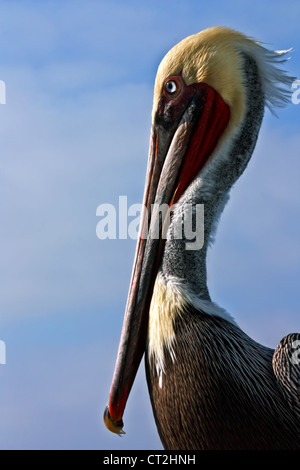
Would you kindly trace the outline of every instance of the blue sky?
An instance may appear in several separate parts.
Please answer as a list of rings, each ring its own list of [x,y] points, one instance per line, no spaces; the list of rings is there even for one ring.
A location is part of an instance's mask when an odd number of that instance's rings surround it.
[[[99,240],[96,236],[96,209],[100,203],[118,204],[119,195],[127,195],[129,204],[141,202],[147,161],[153,86],[157,67],[164,54],[183,37],[217,24],[233,27],[268,44],[271,49],[295,49],[286,67],[293,76],[300,77],[299,1],[211,1],[207,3],[191,0],[182,2],[152,1],[32,1],[0,0],[0,79],[5,81],[7,89],[6,104],[0,106],[1,164],[0,175],[1,254],[0,273],[0,339],[6,342],[7,365],[0,365],[0,449],[161,449],[152,416],[142,366],[132,390],[124,415],[126,435],[122,439],[108,432],[102,422],[102,413],[107,401],[119,340],[135,248],[134,240]],[[209,254],[209,286],[213,300],[229,311],[244,330],[258,341],[272,347],[287,333],[299,330],[300,231],[299,146],[300,105],[291,104],[274,116],[267,111],[257,146],[249,167],[233,189],[217,232],[216,242]]]

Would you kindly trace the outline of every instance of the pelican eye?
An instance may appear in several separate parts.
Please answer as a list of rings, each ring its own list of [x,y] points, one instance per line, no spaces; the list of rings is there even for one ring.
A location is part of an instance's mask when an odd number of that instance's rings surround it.
[[[170,94],[174,94],[177,90],[178,87],[177,86],[176,82],[173,80],[169,80],[165,85],[165,87],[166,91]]]

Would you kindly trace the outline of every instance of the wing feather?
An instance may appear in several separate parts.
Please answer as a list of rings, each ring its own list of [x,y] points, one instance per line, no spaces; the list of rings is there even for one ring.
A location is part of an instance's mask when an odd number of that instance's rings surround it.
[[[274,373],[276,377],[281,390],[291,408],[295,411],[296,415],[300,418],[300,333],[293,333],[284,337],[279,343],[274,352],[272,361]]]

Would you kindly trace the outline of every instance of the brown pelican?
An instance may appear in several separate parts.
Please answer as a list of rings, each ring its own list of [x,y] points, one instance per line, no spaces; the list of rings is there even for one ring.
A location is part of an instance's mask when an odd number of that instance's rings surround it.
[[[105,425],[113,432],[122,433],[124,408],[144,351],[148,387],[157,429],[165,449],[300,449],[299,355],[300,335],[295,333],[285,337],[274,350],[259,344],[242,331],[230,315],[211,301],[206,280],[206,255],[230,189],[246,167],[254,149],[266,105],[272,109],[288,101],[292,79],[278,67],[287,51],[273,52],[240,33],[223,27],[215,27],[186,38],[169,51],[159,66],[155,84],[150,145],[142,220],[117,360],[107,407],[104,414]],[[195,244],[197,235],[197,207],[204,208],[203,240],[199,249],[191,249],[190,240],[183,227],[187,215],[191,216]],[[163,214],[159,209],[164,203],[169,209]],[[159,219],[161,232],[159,237],[155,236]],[[171,221],[164,226],[171,212]]]

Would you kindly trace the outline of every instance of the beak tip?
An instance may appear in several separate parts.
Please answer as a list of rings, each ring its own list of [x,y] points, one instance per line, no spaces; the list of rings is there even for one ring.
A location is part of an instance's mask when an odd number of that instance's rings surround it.
[[[112,432],[119,435],[121,438],[123,434],[127,434],[123,431],[123,428],[124,424],[122,419],[117,422],[113,420],[109,412],[109,409],[108,404],[105,408],[103,418],[105,426]]]

